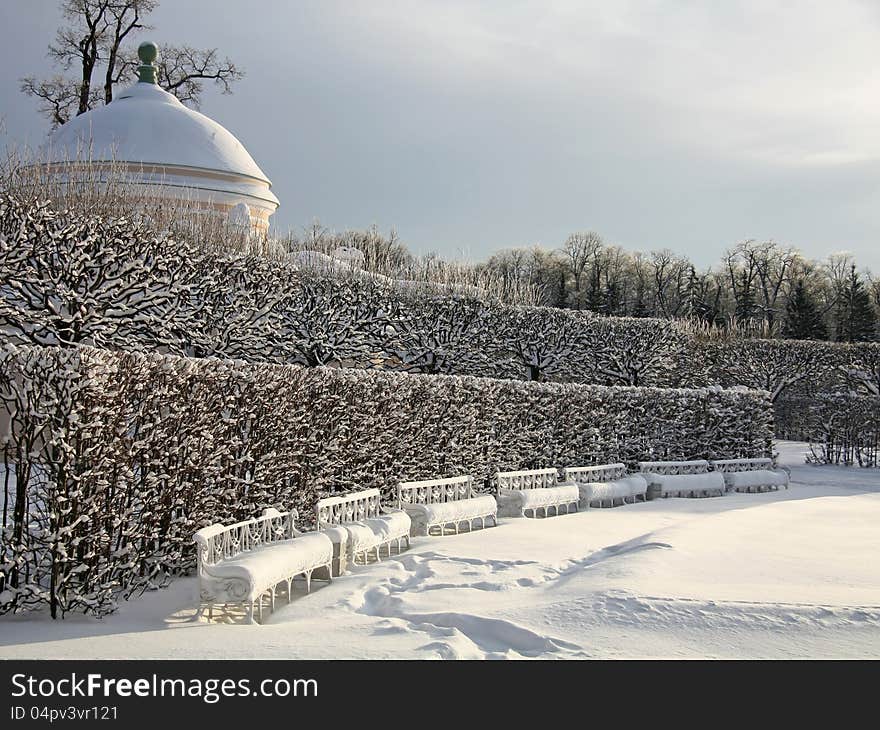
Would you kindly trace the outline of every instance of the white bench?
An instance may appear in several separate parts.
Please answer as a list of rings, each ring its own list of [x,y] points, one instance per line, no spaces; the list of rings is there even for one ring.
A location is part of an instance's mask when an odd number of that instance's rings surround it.
[[[565,480],[575,482],[579,490],[580,505],[589,509],[595,503],[602,508],[606,503],[613,507],[617,499],[624,505],[630,498],[634,504],[639,497],[646,502],[648,483],[642,474],[627,474],[626,466],[621,463],[567,468],[563,472]]]
[[[771,458],[748,458],[743,459],[716,460],[712,462],[713,468],[722,475],[728,490],[743,492],[777,490],[781,487],[788,488],[789,482],[789,472],[779,469],[775,469]]]
[[[484,528],[489,517],[497,526],[497,502],[491,495],[473,495],[473,480],[469,475],[449,478],[404,482],[398,485],[398,497],[399,507],[407,512],[412,519],[412,535],[422,534],[430,535],[432,529],[437,528],[440,535],[444,534],[446,527],[452,525],[457,535],[462,523],[467,523],[471,530],[478,519]]]
[[[356,565],[360,555],[366,565],[369,552],[374,552],[377,562],[381,557],[381,549],[386,548],[390,558],[393,542],[397,544],[398,555],[404,539],[409,549],[411,522],[409,515],[403,510],[382,508],[380,501],[381,497],[379,489],[370,489],[339,496],[333,496],[319,500],[316,506],[316,520],[318,528],[326,533],[334,544],[334,567],[338,576],[345,571],[349,560]]]
[[[689,497],[723,495],[726,489],[723,476],[719,472],[709,471],[709,462],[705,460],[639,462],[640,472],[648,482],[648,496],[650,500],[657,496],[668,497],[672,496]]]
[[[572,483],[558,483],[558,471],[554,468],[541,469],[501,472],[496,473],[495,480],[499,504],[506,514],[509,509],[511,515],[524,516],[530,511],[532,517],[537,517],[537,510],[543,510],[544,516],[548,516],[548,510],[552,507],[558,516],[560,507],[564,506],[567,514],[571,505],[576,512],[579,499],[578,487]]]
[[[208,607],[208,617],[213,619],[213,607],[217,605],[244,604],[247,608],[247,620],[253,624],[255,604],[258,617],[262,622],[263,599],[268,595],[270,606],[274,611],[277,588],[285,583],[287,599],[290,603],[293,579],[302,574],[309,592],[313,570],[327,568],[327,580],[332,580],[332,565],[333,545],[329,537],[321,532],[302,533],[295,529],[294,522],[298,515],[295,510],[283,513],[273,508],[267,508],[261,517],[229,525],[214,524],[197,531],[193,537],[197,547],[199,590],[200,596],[199,615]]]

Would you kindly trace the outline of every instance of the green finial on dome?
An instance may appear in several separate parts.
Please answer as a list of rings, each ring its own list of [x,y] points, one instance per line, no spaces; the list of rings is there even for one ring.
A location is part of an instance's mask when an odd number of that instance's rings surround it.
[[[138,46],[138,56],[141,62],[137,69],[139,82],[146,83],[157,84],[157,66],[154,64],[158,57],[158,48],[156,44],[150,41],[145,41]]]

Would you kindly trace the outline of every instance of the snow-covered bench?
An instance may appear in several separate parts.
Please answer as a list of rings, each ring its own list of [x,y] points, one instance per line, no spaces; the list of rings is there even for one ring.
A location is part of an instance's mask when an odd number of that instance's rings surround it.
[[[473,495],[473,480],[469,475],[449,478],[404,482],[398,485],[398,495],[399,507],[407,512],[412,519],[412,535],[431,534],[432,529],[437,528],[442,536],[447,526],[453,526],[457,535],[461,523],[468,523],[469,529],[473,529],[474,523],[479,519],[481,527],[485,527],[486,520],[491,517],[493,524],[497,526],[497,502],[491,495]]]
[[[537,517],[537,510],[543,510],[545,518],[552,507],[558,516],[560,507],[564,506],[567,514],[571,505],[576,512],[580,493],[574,483],[558,483],[558,471],[554,468],[544,469],[498,472],[495,477],[499,506],[505,513],[524,517],[530,511],[532,517]]]
[[[705,460],[639,462],[639,470],[648,483],[648,498],[652,499],[658,496],[667,497],[673,496],[688,497],[723,495],[725,491],[725,482],[720,472],[709,470],[709,462]]]
[[[777,490],[781,487],[788,488],[789,480],[789,474],[783,470],[775,469],[771,458],[746,458],[743,459],[716,460],[712,462],[713,468],[722,475],[728,490],[743,492]]]
[[[589,508],[596,502],[600,508],[606,504],[613,507],[616,499],[623,505],[631,499],[634,504],[640,496],[643,502],[647,499],[648,483],[642,474],[627,474],[626,466],[621,463],[565,468],[564,473],[565,481],[576,482],[579,491],[580,505]]]
[[[254,609],[256,604],[258,619],[262,621],[263,599],[268,595],[270,606],[274,611],[276,592],[281,583],[286,584],[286,595],[289,603],[294,577],[303,575],[309,592],[312,572],[320,568],[327,568],[327,580],[332,580],[332,565],[333,545],[329,537],[321,532],[303,533],[295,529],[296,511],[280,512],[273,508],[267,508],[261,517],[229,525],[214,524],[196,531],[193,538],[197,546],[198,572],[200,600],[199,613],[208,607],[208,617],[212,618],[214,605],[243,604],[247,607],[247,620],[254,622]]]
[[[392,544],[396,542],[399,555],[402,541],[409,547],[411,521],[409,515],[403,510],[382,508],[379,489],[369,489],[340,496],[333,496],[319,500],[316,506],[316,520],[318,528],[326,533],[334,545],[334,567],[338,576],[345,571],[348,561],[356,564],[359,555],[366,565],[369,552],[375,552],[376,561],[380,560],[382,548],[386,548],[390,557]]]

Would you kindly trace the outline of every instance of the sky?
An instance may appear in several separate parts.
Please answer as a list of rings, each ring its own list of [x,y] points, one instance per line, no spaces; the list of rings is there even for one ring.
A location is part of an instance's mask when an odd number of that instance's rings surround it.
[[[596,230],[607,242],[638,250],[672,249],[703,267],[718,262],[725,249],[745,239],[772,240],[820,259],[835,251],[851,251],[861,265],[880,272],[880,3],[870,1],[696,0],[535,1],[481,0],[163,0],[142,40],[217,48],[247,71],[231,97],[207,91],[200,109],[237,135],[270,179],[282,206],[273,218],[277,230],[299,229],[316,219],[330,229],[394,227],[411,250],[477,260],[503,248],[538,244],[555,249],[574,231]],[[49,127],[18,89],[20,76],[51,72],[45,50],[61,20],[57,0],[0,0],[5,60],[0,66],[0,142],[39,144]]]

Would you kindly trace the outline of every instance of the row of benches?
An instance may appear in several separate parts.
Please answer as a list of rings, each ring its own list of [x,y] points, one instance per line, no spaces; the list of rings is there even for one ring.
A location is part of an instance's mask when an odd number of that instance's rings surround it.
[[[721,495],[727,490],[760,491],[788,486],[788,473],[775,469],[770,459],[743,459],[714,461],[639,462],[639,472],[628,473],[624,464],[615,464],[565,468],[560,482],[558,471],[554,468],[496,473],[495,480],[496,496],[474,493],[472,476],[464,476],[399,483],[396,509],[383,508],[378,488],[322,499],[316,505],[317,531],[304,533],[295,529],[296,511],[265,510],[261,517],[227,526],[215,523],[196,532],[201,613],[206,608],[210,619],[215,605],[245,604],[248,620],[261,619],[265,601],[273,611],[277,597],[282,590],[289,603],[296,578],[302,578],[308,592],[313,574],[329,581],[346,571],[349,564],[366,563],[371,554],[378,560],[395,545],[399,554],[404,542],[409,549],[411,535],[444,534],[450,527],[457,534],[462,525],[485,527],[489,519],[496,526],[499,508],[509,516],[549,516],[549,511],[608,506],[660,497]]]

